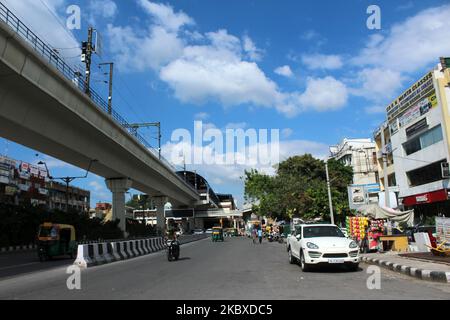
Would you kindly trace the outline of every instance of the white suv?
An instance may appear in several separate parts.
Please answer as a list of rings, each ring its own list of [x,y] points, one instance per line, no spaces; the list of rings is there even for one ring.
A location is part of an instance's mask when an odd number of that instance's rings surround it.
[[[312,265],[329,264],[347,264],[352,271],[358,270],[359,262],[359,249],[358,244],[354,241],[345,237],[342,231],[336,225],[330,224],[303,224],[297,225],[287,240],[287,249],[290,263],[295,263],[297,260],[300,261],[301,267],[304,272],[308,271]]]

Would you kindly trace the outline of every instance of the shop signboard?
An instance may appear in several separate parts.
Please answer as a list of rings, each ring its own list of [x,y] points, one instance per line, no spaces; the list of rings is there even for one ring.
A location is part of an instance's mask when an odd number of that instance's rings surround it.
[[[30,186],[25,184],[19,184],[18,187],[20,191],[28,192],[30,188]]]
[[[16,194],[17,190],[17,188],[12,186],[6,186],[5,189],[5,195],[10,196],[12,196]]]
[[[412,196],[410,196],[403,198],[403,204],[406,206],[412,206],[416,205],[432,203],[436,202],[445,201],[448,199],[448,194],[445,188],[441,190],[419,194]]]
[[[0,176],[0,184],[9,184],[10,182],[10,181],[9,177],[4,176]]]
[[[380,191],[380,185],[376,183],[372,184],[350,185],[348,187],[348,197],[349,205],[350,209],[357,209],[363,205],[371,203],[371,198]]]
[[[31,165],[30,166],[30,171],[31,175],[35,176],[39,176],[39,168],[37,166]]]
[[[398,132],[398,122],[396,121],[391,124],[390,125],[390,129],[391,135],[392,135]]]
[[[19,173],[19,177],[22,179],[27,180],[29,180],[30,176],[28,172],[20,171]]]
[[[46,170],[40,169],[39,170],[39,177],[44,178],[46,178],[48,175]]]
[[[434,94],[429,97],[427,97],[423,99],[416,104],[405,112],[399,119],[399,123],[400,127],[404,127],[405,126],[417,118],[425,114],[437,105],[437,100],[435,92]]]
[[[436,234],[437,242],[440,243],[446,242],[445,248],[450,248],[450,218],[446,217],[437,217],[435,218],[436,230]]]
[[[28,163],[22,162],[20,166],[20,170],[23,172],[29,172],[30,169],[30,165]]]

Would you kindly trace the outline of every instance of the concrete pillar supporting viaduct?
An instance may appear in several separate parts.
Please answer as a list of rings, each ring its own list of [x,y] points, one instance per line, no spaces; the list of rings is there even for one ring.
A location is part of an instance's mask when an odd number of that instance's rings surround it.
[[[132,180],[125,178],[118,178],[116,179],[107,179],[105,180],[107,188],[112,192],[112,220],[120,219],[119,226],[126,236],[126,220],[125,197],[125,193],[130,189],[132,185]]]
[[[165,211],[165,205],[168,201],[168,197],[164,196],[155,196],[157,197],[152,197],[153,203],[156,207],[157,212],[157,227],[163,232],[165,232],[166,224]]]

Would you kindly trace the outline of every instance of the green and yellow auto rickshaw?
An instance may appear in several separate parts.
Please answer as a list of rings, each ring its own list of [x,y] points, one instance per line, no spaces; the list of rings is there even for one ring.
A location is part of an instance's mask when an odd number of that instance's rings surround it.
[[[37,242],[38,256],[41,262],[49,260],[53,257],[68,255],[72,258],[76,257],[77,251],[77,245],[75,232],[75,228],[70,225],[47,223],[42,224],[39,229]]]
[[[224,239],[223,231],[222,227],[213,227],[212,232],[212,240],[213,242],[222,241],[223,243]]]

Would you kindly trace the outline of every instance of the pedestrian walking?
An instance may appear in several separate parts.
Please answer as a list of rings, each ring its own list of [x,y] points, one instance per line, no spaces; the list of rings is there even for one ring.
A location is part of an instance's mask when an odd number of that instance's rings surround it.
[[[258,230],[258,236],[260,245],[262,242],[262,230],[260,227]]]
[[[252,239],[254,245],[256,242],[257,233],[256,228],[253,228],[252,231]]]

